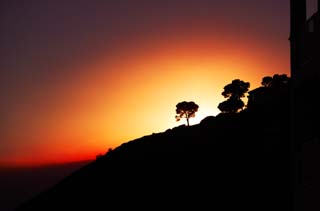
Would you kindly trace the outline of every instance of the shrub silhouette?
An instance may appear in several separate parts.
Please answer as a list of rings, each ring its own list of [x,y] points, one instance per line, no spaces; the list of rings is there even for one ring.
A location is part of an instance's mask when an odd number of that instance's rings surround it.
[[[239,79],[235,79],[229,84],[224,87],[224,91],[222,93],[223,96],[228,99],[218,105],[219,110],[224,113],[235,113],[237,112],[244,107],[244,102],[240,98],[245,97],[245,93],[249,91],[250,84],[249,82],[245,82]]]
[[[270,87],[277,88],[285,86],[287,86],[290,80],[290,78],[285,74],[275,74],[271,77],[272,76],[266,76],[263,78],[261,83],[263,87]]]
[[[267,76],[263,78],[261,84],[263,87],[270,87],[272,84],[272,82],[273,78],[271,76]]]
[[[189,118],[194,117],[195,117],[195,114],[198,110],[199,106],[195,103],[192,101],[188,102],[184,101],[179,103],[176,105],[176,113],[177,115],[175,117],[178,122],[181,118],[186,118],[188,127],[189,125]]]
[[[249,110],[264,109],[265,111],[274,112],[279,109],[279,106],[288,106],[289,99],[289,95],[290,79],[286,74],[275,74],[272,76],[266,76],[262,78],[261,84],[262,86],[250,91],[249,91],[247,107]]]
[[[288,86],[289,82],[290,82],[290,78],[285,74],[274,74],[272,78],[271,87],[275,88],[279,88]]]

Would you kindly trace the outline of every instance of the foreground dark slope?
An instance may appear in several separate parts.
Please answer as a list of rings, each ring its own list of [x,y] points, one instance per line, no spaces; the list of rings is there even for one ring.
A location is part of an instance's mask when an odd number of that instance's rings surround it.
[[[199,210],[212,210],[216,208],[220,210],[289,210],[290,192],[290,175],[289,122],[289,105],[282,103],[287,101],[283,100],[281,104],[266,109],[246,110],[237,114],[221,114],[216,117],[209,117],[203,120],[200,124],[188,127],[181,126],[164,132],[143,137],[123,144],[67,177],[51,189],[41,194],[30,201],[21,205],[17,210],[119,210],[123,208],[152,210],[161,208],[168,210],[189,208],[193,207]]]

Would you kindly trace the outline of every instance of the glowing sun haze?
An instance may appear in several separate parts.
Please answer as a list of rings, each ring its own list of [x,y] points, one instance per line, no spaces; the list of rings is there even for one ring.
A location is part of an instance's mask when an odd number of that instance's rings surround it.
[[[221,1],[186,1],[182,4],[163,1],[139,1],[138,5],[126,0],[121,4],[95,1],[89,6],[82,1],[74,7],[72,3],[39,2],[28,5],[7,5],[8,10],[20,11],[21,20],[10,20],[9,11],[4,26],[10,28],[5,37],[20,32],[23,39],[19,36],[12,38],[20,42],[14,45],[15,50],[10,50],[6,61],[17,61],[13,63],[6,62],[3,74],[5,91],[1,91],[1,97],[5,100],[1,108],[4,119],[1,123],[0,164],[13,165],[30,165],[86,159],[94,159],[97,154],[106,152],[108,148],[113,148],[125,142],[186,123],[184,119],[175,122],[175,106],[180,101],[193,101],[200,106],[195,118],[190,118],[190,124],[198,124],[204,117],[220,113],[216,106],[225,99],[221,94],[225,85],[237,78],[251,83],[250,90],[259,86],[263,76],[279,73],[289,74],[288,23],[288,5],[277,1],[260,1],[261,5],[250,1],[242,5],[230,0],[225,3]],[[25,23],[32,26],[29,32],[20,28],[26,28]],[[47,28],[47,24],[51,24],[53,28]],[[23,50],[24,42],[28,48]],[[43,20],[35,19],[43,16]],[[55,20],[57,14],[61,15]],[[41,39],[36,41],[33,37]]]

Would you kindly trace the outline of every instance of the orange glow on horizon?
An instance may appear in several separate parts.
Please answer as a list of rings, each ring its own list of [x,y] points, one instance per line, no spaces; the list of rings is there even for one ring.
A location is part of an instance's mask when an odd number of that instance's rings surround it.
[[[22,155],[13,155],[10,162],[21,165],[28,165],[79,160],[94,159],[97,154],[104,153],[110,148],[114,148],[125,142],[153,133],[162,132],[170,128],[186,123],[184,119],[176,123],[175,116],[175,105],[181,101],[193,101],[200,106],[195,118],[190,119],[190,125],[198,123],[207,116],[219,114],[217,107],[224,99],[221,94],[223,87],[234,79],[238,78],[250,83],[250,90],[260,86],[262,77],[279,73],[289,74],[289,65],[287,60],[274,60],[281,52],[274,52],[271,47],[249,37],[237,38],[243,40],[235,40],[231,37],[227,37],[223,40],[219,37],[215,39],[212,34],[206,36],[193,34],[187,37],[172,37],[138,43],[133,49],[130,45],[127,50],[120,51],[93,64],[79,63],[78,68],[82,69],[83,74],[75,76],[66,84],[61,85],[56,92],[59,96],[53,107],[48,107],[32,118],[32,124],[25,126],[22,136],[17,135],[17,139],[29,138],[34,140],[34,144],[18,147],[25,148]],[[32,154],[38,154],[34,158]],[[42,140],[53,140],[46,142]]]

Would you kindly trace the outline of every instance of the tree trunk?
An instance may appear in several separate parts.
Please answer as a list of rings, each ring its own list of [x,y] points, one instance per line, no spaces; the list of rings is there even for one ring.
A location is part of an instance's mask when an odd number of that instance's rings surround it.
[[[186,118],[187,122],[187,126],[189,126],[189,118]]]

